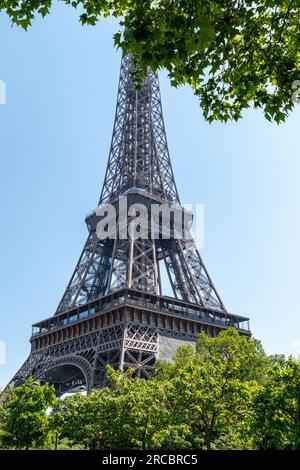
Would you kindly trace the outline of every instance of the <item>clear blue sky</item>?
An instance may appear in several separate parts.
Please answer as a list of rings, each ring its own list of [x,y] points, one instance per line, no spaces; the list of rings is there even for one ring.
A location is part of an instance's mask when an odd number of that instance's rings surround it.
[[[0,272],[0,340],[5,341],[7,349],[7,364],[0,366],[0,386],[4,386],[28,355],[31,324],[53,314],[80,253],[87,234],[84,222],[85,215],[96,206],[104,175],[113,124],[121,53],[114,51],[112,37],[117,25],[106,20],[94,28],[81,27],[76,10],[57,3],[50,17],[36,21],[28,33],[12,27],[5,15],[0,16],[0,79],[7,83],[7,104],[0,106],[0,211],[1,215],[0,234],[1,267]],[[253,334],[262,341],[267,352],[291,354],[300,338],[299,302],[300,232],[299,212],[300,180],[299,129],[300,105],[284,125],[269,124],[259,112],[249,111],[239,123],[208,125],[203,119],[197,100],[189,89],[173,89],[163,72],[160,77],[163,106],[169,145],[178,188],[183,202],[205,204],[205,243],[201,252],[210,273],[229,311],[250,317]]]

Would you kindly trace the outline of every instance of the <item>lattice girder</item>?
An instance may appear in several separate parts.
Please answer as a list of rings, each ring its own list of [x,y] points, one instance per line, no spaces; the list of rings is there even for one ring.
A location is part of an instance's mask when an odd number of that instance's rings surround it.
[[[86,217],[89,232],[87,240],[70,281],[58,306],[55,317],[41,322],[38,339],[32,335],[32,352],[11,383],[18,385],[31,375],[41,380],[57,379],[58,393],[63,393],[73,381],[84,382],[88,390],[106,385],[105,368],[107,364],[125,369],[132,368],[137,376],[145,378],[150,376],[157,356],[170,358],[174,347],[186,341],[195,341],[195,324],[186,317],[178,319],[178,311],[186,309],[186,316],[190,310],[196,319],[199,311],[204,331],[213,336],[221,329],[240,324],[240,317],[236,320],[227,311],[211,279],[189,231],[186,226],[179,237],[174,223],[169,227],[158,219],[153,218],[149,209],[153,204],[165,204],[168,209],[184,212],[177,191],[168,148],[162,111],[158,77],[150,69],[141,89],[137,90],[132,79],[133,67],[130,56],[126,55],[122,59],[115,117],[111,146],[98,209],[110,203],[116,210],[116,222],[117,234],[112,227],[107,238],[99,238],[97,231],[97,210]],[[135,312],[132,321],[127,320],[102,323],[101,319],[85,319],[81,314],[94,315],[93,306],[102,301],[105,309],[105,299],[123,295],[122,288],[138,294],[132,302],[137,310],[141,308],[142,296],[150,305],[150,310],[140,314]],[[119,209],[120,203],[126,199],[137,204],[143,204],[149,211],[141,217],[140,211],[124,213]],[[160,267],[164,262],[173,292],[174,299],[162,295],[163,290]],[[70,339],[67,328],[71,319],[77,322]],[[148,326],[154,315],[158,315],[156,327]],[[130,230],[137,229],[141,236],[132,236]],[[160,339],[167,335],[171,338],[167,341],[161,340],[162,348],[160,352]],[[81,321],[87,322],[87,330],[79,325]],[[250,335],[250,331],[245,331],[242,326],[240,333]],[[59,368],[66,376],[61,379],[59,373]],[[158,305],[165,310],[157,313]],[[165,308],[170,316],[167,322]],[[44,334],[44,324],[49,330]],[[99,315],[110,313],[99,311]],[[120,236],[125,231],[127,237]],[[56,329],[52,336],[51,328]]]

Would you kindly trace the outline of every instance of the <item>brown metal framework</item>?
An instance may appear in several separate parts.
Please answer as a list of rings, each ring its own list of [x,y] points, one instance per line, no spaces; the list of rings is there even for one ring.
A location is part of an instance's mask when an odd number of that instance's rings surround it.
[[[144,236],[122,238],[119,233],[113,238],[99,239],[96,230],[96,211],[86,217],[89,235],[77,265],[54,316],[33,326],[32,349],[29,357],[13,379],[13,383],[20,384],[30,375],[54,383],[59,394],[79,383],[84,383],[88,389],[105,385],[105,366],[107,362],[116,367],[133,367],[138,377],[149,377],[156,357],[169,359],[180,344],[194,342],[200,330],[214,337],[220,330],[233,326],[242,334],[250,335],[248,319],[228,313],[206,269],[188,229],[184,229],[180,238],[174,236],[174,226],[168,239],[163,236],[166,228],[160,220],[155,223],[149,214],[139,217],[139,227]],[[108,163],[99,203],[100,208],[108,203],[116,207],[124,197],[135,203],[141,203],[148,208],[153,204],[162,204],[183,211],[176,187],[167,144],[162,113],[158,77],[149,70],[141,90],[136,89],[132,79],[132,64],[129,54],[122,59],[114,127]],[[162,281],[160,272],[161,262],[165,265],[174,298],[163,296]],[[117,227],[126,229],[137,221],[136,215],[123,216],[117,211]],[[159,235],[153,237],[153,223]]]
[[[187,230],[180,240],[153,240],[150,233],[148,239],[124,240],[118,237],[114,240],[99,241],[89,222],[91,216],[86,219],[91,232],[69,284],[57,309],[58,313],[124,287],[128,287],[158,294],[162,292],[159,273],[159,260],[164,260],[175,297],[202,305],[226,310],[212,282],[191,236]],[[125,56],[122,61],[115,120],[111,148],[99,205],[107,203],[113,204],[125,195],[139,194],[141,202],[148,207],[153,203],[157,203],[180,206],[180,201],[176,187],[167,144],[161,105],[158,77],[149,70],[142,90],[137,91],[131,77],[132,66],[129,56]],[[143,221],[145,226],[151,227],[152,221],[147,218]]]

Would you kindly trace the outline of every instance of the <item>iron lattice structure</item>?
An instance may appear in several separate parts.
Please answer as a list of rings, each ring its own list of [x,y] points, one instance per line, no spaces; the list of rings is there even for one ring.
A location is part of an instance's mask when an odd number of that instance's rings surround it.
[[[132,79],[132,64],[129,54],[122,59],[115,118],[109,157],[98,208],[105,208],[108,203],[117,209],[116,236],[99,239],[97,232],[97,211],[92,212],[86,219],[89,234],[80,258],[54,316],[33,325],[32,349],[29,357],[13,379],[13,383],[18,384],[31,375],[54,383],[59,394],[78,383],[84,383],[88,389],[105,385],[105,366],[108,362],[115,367],[133,368],[139,377],[149,377],[156,357],[169,359],[180,344],[195,341],[197,333],[203,330],[214,337],[222,329],[234,326],[243,334],[250,335],[248,319],[227,312],[202,260],[188,229],[183,230],[180,237],[175,236],[174,224],[168,228],[170,236],[164,237],[167,228],[160,219],[153,220],[149,212],[139,215],[139,236],[124,238],[121,233],[127,232],[130,224],[132,230],[137,228],[137,214],[124,215],[119,208],[124,200],[150,208],[155,203],[183,212],[178,194],[168,149],[162,111],[158,77],[150,69],[141,90],[137,90]],[[174,298],[163,296],[161,265],[167,272]]]

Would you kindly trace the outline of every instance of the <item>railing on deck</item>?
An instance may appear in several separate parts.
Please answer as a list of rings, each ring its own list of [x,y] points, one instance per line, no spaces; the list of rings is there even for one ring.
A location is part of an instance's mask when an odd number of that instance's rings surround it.
[[[250,331],[248,318],[238,316],[217,310],[199,306],[195,304],[191,304],[172,298],[153,295],[129,289],[123,289],[96,300],[92,301],[87,304],[51,317],[33,325],[32,335],[34,336],[46,333],[52,330],[60,328],[98,314],[104,313],[116,307],[124,305],[131,305],[153,311],[170,314],[198,321],[202,321],[209,324],[224,327],[234,327],[248,334]]]

